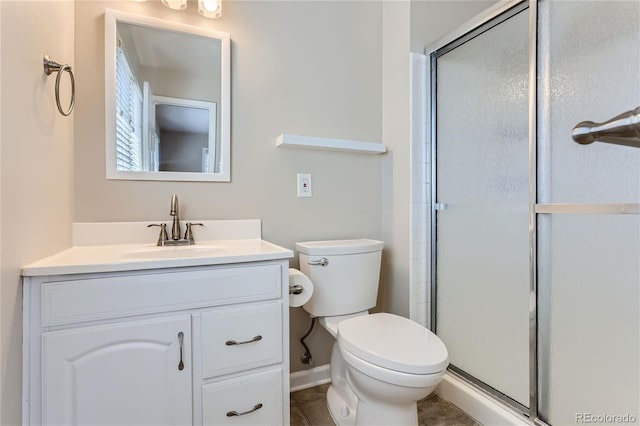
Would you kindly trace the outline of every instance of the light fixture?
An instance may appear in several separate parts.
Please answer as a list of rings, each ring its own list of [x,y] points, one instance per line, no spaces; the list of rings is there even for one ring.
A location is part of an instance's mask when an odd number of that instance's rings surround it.
[[[222,17],[222,0],[198,0],[198,11],[202,16],[213,19]]]
[[[161,0],[161,3],[170,8],[176,10],[182,10],[186,9],[187,5],[187,0]]]

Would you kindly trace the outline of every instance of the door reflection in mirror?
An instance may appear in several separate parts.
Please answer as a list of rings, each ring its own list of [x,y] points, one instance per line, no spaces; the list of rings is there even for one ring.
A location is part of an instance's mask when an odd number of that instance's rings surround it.
[[[215,132],[215,103],[191,102],[193,106],[170,103],[170,98],[156,97],[155,116],[156,128],[148,134],[155,134],[155,146],[159,146],[159,171],[195,172],[209,172],[208,164],[217,164],[214,157],[215,151],[210,151],[211,140]],[[207,155],[213,158],[203,158],[204,149]],[[188,104],[188,100],[179,100]]]

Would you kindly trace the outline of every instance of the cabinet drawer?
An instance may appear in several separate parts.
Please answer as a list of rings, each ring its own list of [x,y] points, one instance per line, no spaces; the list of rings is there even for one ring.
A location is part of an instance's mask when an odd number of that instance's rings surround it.
[[[202,367],[204,378],[282,362],[282,321],[281,302],[274,302],[203,312],[201,317]]]
[[[283,421],[282,369],[278,369],[262,372],[241,377],[209,384],[203,386],[203,425],[233,425],[244,426],[257,425],[264,426],[268,425],[281,426]]]
[[[42,322],[44,326],[118,317],[130,315],[150,313],[278,298],[281,293],[281,270],[280,265],[268,265],[188,271],[153,273],[149,274],[53,282],[44,283],[42,287]]]

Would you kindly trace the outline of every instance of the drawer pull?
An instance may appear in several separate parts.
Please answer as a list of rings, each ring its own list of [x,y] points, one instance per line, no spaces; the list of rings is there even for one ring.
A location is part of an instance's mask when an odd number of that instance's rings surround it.
[[[262,408],[263,404],[261,403],[257,403],[253,408],[253,409],[243,412],[238,413],[237,411],[230,411],[226,413],[226,416],[229,417],[240,416],[252,413]]]
[[[262,336],[260,335],[258,335],[253,338],[253,339],[245,341],[239,342],[238,342],[234,340],[229,340],[224,343],[228,346],[239,345],[256,342],[262,340]]]
[[[182,331],[178,333],[179,346],[180,352],[180,359],[178,367],[178,370],[181,371],[184,369],[183,356],[183,344],[184,334]]]

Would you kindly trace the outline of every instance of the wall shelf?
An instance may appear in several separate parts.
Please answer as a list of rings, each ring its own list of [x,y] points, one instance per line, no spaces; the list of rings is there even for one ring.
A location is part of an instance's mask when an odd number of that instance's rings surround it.
[[[276,146],[281,147],[327,150],[368,154],[380,154],[386,152],[386,147],[381,143],[340,139],[325,138],[288,134],[280,134],[276,140]]]

